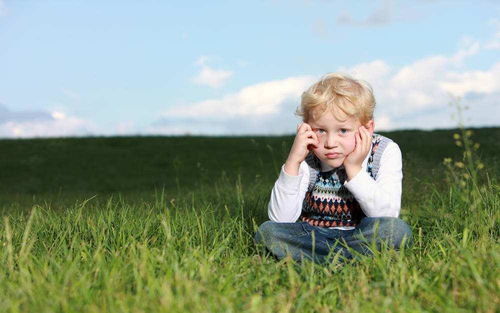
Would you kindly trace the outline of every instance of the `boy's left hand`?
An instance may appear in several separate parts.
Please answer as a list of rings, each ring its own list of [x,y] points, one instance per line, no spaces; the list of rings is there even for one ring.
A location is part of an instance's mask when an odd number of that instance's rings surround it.
[[[355,148],[345,159],[343,163],[349,180],[353,178],[358,174],[362,167],[362,163],[368,154],[371,148],[372,138],[370,133],[364,126],[360,126],[358,131],[355,135]]]

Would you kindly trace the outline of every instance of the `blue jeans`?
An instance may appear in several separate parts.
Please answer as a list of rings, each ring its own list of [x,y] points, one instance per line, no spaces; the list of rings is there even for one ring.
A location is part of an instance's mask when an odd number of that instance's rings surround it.
[[[300,261],[305,258],[318,263],[326,263],[335,253],[346,259],[352,259],[358,253],[365,255],[371,255],[373,248],[380,249],[382,245],[387,244],[390,248],[399,249],[403,244],[410,246],[412,233],[410,228],[405,222],[398,218],[386,217],[364,217],[354,230],[341,230],[312,226],[306,222],[286,223],[280,223],[269,221],[263,223],[259,228],[255,236],[256,243],[264,245],[271,253],[280,260],[289,254],[295,261]]]

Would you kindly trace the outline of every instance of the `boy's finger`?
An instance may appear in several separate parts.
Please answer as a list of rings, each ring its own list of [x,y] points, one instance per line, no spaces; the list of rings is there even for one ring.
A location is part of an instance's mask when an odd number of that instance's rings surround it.
[[[362,142],[362,138],[360,132],[358,131],[355,136],[356,138],[356,149],[361,149]]]
[[[369,130],[365,127],[363,127],[364,132],[366,137],[369,137],[370,135]]]
[[[310,130],[312,130],[310,126],[306,123],[302,123],[299,128],[298,131],[300,133],[304,133]]]
[[[364,137],[366,133],[365,134],[365,130],[364,126],[361,126],[359,129],[360,135]]]
[[[310,139],[314,139],[316,142],[320,143],[319,142],[317,135],[314,131],[307,131],[301,134],[301,136],[303,136],[307,139],[312,138]]]
[[[303,132],[313,131],[312,130],[312,128],[307,123],[303,123],[301,127]]]
[[[366,149],[369,149],[371,145],[371,139],[370,141],[371,136],[367,128],[363,126],[363,128],[365,144]]]
[[[303,133],[306,134],[308,138],[311,137],[317,136],[316,135],[316,133],[315,132],[311,130],[308,130]]]
[[[361,126],[360,129],[360,136],[364,143],[366,144],[367,139],[368,135],[367,137],[367,131],[365,127],[363,126]]]
[[[359,135],[363,141],[363,143],[366,139],[366,136],[365,129],[362,125],[359,129]]]
[[[372,141],[371,139],[372,137],[369,131],[366,128],[366,141],[367,149],[370,149]]]
[[[318,135],[314,132],[313,131],[313,135],[314,139],[318,142],[319,145],[319,140]]]
[[[318,146],[315,140],[313,139],[309,139],[307,142],[308,145],[307,146],[308,150],[311,150],[313,148],[317,148]]]
[[[297,125],[297,133],[299,131],[304,123],[301,123]]]

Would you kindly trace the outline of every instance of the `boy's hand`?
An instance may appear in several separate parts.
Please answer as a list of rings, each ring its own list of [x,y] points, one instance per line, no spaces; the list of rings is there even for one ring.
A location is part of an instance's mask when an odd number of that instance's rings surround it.
[[[296,176],[298,175],[300,163],[306,158],[311,148],[317,148],[319,144],[318,138],[315,132],[313,132],[311,127],[308,123],[303,123],[298,127],[296,136],[288,157],[286,161],[284,169],[286,173],[290,175]]]
[[[356,145],[354,150],[345,158],[344,162],[344,166],[349,180],[353,178],[358,174],[362,167],[362,163],[368,154],[371,148],[372,138],[370,133],[364,126],[360,126],[359,131],[355,135]]]

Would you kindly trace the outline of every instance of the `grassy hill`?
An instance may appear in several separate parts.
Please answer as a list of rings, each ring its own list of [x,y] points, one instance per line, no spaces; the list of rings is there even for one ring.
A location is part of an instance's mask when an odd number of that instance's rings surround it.
[[[2,154],[0,161],[0,194],[34,194],[60,192],[109,193],[117,192],[126,193],[132,191],[148,191],[163,187],[168,190],[175,190],[180,183],[182,189],[187,191],[201,184],[210,184],[224,172],[227,176],[234,177],[240,175],[244,183],[249,183],[258,175],[267,182],[275,181],[277,170],[285,160],[293,140],[293,136],[275,137],[124,137],[70,138],[15,140],[0,140],[0,150]],[[453,135],[458,130],[446,130],[426,131],[411,130],[382,133],[398,143],[403,153],[404,169],[408,171],[407,176],[413,176],[414,169],[421,174],[422,169],[431,171],[439,168],[444,157],[460,157],[461,149],[454,144]],[[499,169],[497,155],[500,150],[500,128],[483,128],[474,130],[473,140],[481,144],[479,154],[489,166],[490,171],[496,175]]]
[[[267,219],[266,207],[270,191],[293,140],[293,136],[271,137],[134,137],[0,140],[0,209],[3,219],[0,228],[0,312],[70,312],[324,312],[496,312],[499,307],[499,185],[500,128],[473,129],[472,141],[481,145],[478,150],[470,149],[472,156],[480,158],[484,168],[463,160],[464,149],[455,143],[458,132],[463,140],[462,130],[402,131],[382,133],[398,142],[403,153],[404,170],[402,218],[410,224],[414,233],[414,246],[404,251],[385,251],[369,258],[345,264],[333,263],[325,267],[306,262],[301,264],[286,260],[278,262],[255,247],[252,240],[256,227]],[[446,167],[443,158],[453,158]]]

